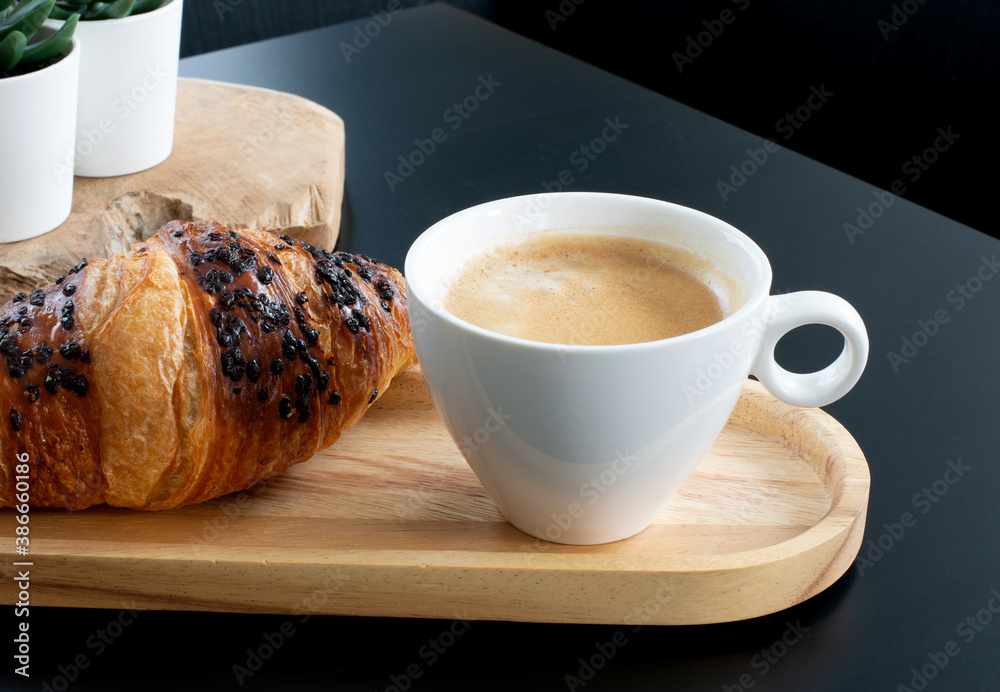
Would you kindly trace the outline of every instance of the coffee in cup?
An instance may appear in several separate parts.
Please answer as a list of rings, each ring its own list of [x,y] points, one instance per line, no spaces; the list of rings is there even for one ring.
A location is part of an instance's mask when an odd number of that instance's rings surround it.
[[[462,320],[491,331],[521,339],[574,346],[616,345],[660,340],[693,332],[718,322],[740,305],[732,280],[711,263],[688,250],[650,239],[602,233],[600,228],[589,231],[549,232],[502,237],[471,251],[470,256],[451,271],[443,309]]]

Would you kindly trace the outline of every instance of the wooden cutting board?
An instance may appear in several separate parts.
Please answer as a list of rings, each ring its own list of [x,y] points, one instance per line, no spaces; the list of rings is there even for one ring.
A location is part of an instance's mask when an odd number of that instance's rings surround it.
[[[688,624],[739,620],[782,610],[822,591],[848,570],[862,543],[869,487],[869,470],[860,449],[847,431],[820,409],[797,409],[778,402],[751,380],[720,439],[648,530],[626,540],[598,546],[565,546],[534,539],[506,523],[452,442],[431,403],[418,369],[402,374],[363,419],[334,446],[262,486],[192,507],[155,514],[96,507],[75,513],[58,510],[31,510],[31,556],[17,559],[11,554],[15,523],[12,510],[0,510],[4,573],[15,560],[31,559],[31,604],[36,605],[119,608],[125,602],[149,609],[300,613],[585,623]],[[11,579],[2,580],[0,596],[8,605],[17,599]]]
[[[178,88],[174,147],[169,159],[151,169],[132,175],[108,178],[75,178],[71,216],[57,229],[42,236],[17,243],[0,244],[0,304],[19,291],[28,292],[61,276],[82,258],[109,257],[152,235],[160,226],[172,219],[191,221],[214,220],[233,228],[261,228],[301,238],[319,247],[332,248],[337,241],[344,184],[345,149],[344,126],[340,116],[313,102],[287,93],[205,80],[180,78]]]

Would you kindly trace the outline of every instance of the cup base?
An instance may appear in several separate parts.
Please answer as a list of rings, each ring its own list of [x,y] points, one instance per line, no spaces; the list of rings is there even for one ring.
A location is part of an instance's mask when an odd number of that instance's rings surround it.
[[[633,528],[622,531],[610,531],[599,533],[595,533],[591,531],[584,531],[573,532],[571,528],[563,530],[559,530],[558,534],[553,530],[545,532],[530,529],[528,523],[519,523],[504,514],[505,518],[510,525],[529,536],[549,543],[584,546],[589,545],[599,545],[623,541],[633,537],[641,533],[650,526],[652,521],[638,528]],[[552,523],[547,529],[555,529],[557,525]]]

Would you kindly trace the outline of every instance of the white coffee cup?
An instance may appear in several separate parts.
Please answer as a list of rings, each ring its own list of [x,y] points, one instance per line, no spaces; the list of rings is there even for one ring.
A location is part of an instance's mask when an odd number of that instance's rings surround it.
[[[721,220],[692,209],[662,201],[617,194],[570,192],[509,198],[475,206],[443,219],[424,232],[410,248],[405,263],[410,314],[417,353],[432,399],[461,452],[509,522],[532,536],[564,544],[596,544],[627,538],[646,528],[712,445],[732,413],[748,375],[752,372],[775,397],[797,406],[823,406],[840,398],[858,382],[868,357],[868,338],[857,310],[836,295],[812,290],[770,297],[771,269],[763,251],[744,234]],[[630,235],[656,239],[694,252],[729,274],[745,302],[721,321],[695,332],[659,341],[611,346],[566,346],[525,340],[494,333],[458,319],[442,308],[447,286],[445,270],[497,237],[548,230]],[[786,332],[806,324],[826,324],[842,332],[846,343],[839,357],[822,371],[793,375],[774,361],[774,345]]]

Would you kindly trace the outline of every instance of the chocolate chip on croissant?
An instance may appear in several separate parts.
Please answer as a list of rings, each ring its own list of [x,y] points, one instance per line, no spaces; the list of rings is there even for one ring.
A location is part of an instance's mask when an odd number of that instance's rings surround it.
[[[26,453],[30,470],[30,505],[78,509],[101,503],[143,510],[170,509],[241,490],[283,471],[335,442],[342,432],[354,425],[394,375],[416,363],[406,305],[405,281],[397,270],[365,256],[318,249],[304,242],[262,231],[231,231],[214,222],[192,223],[173,221],[123,255],[80,263],[56,283],[16,297],[0,309],[0,414],[0,507],[15,504],[15,464]]]

